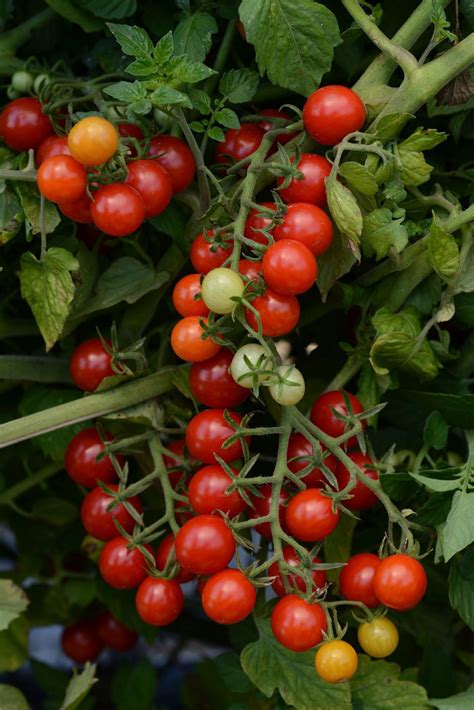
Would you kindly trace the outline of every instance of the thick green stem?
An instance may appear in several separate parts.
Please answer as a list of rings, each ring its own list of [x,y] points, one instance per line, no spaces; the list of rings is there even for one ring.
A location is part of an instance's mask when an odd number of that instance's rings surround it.
[[[175,517],[173,490],[168,477],[168,472],[164,463],[161,442],[156,434],[149,442],[150,452],[152,456],[155,468],[158,473],[160,482],[162,487],[165,504],[165,518],[171,528],[172,532],[176,535],[179,530],[179,526]]]
[[[343,389],[348,382],[358,373],[361,368],[363,363],[362,360],[359,356],[354,354],[348,357],[342,368],[327,386],[325,391],[330,391]]]
[[[52,383],[71,383],[68,360],[43,356],[28,356],[2,355],[0,358],[0,380],[22,381]]]
[[[182,109],[177,109],[175,113],[177,119],[193,155],[196,165],[198,184],[200,199],[200,207],[201,215],[205,213],[209,207],[211,198],[210,189],[206,172],[206,168],[203,155],[191,129],[190,128]]]
[[[37,170],[6,170],[0,170],[0,179],[5,179],[10,180],[30,182],[36,182],[37,178]]]

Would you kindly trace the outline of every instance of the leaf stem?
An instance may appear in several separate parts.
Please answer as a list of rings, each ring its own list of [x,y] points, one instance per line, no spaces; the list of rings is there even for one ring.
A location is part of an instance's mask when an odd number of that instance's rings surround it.
[[[198,184],[200,199],[200,211],[202,216],[208,210],[211,198],[209,184],[203,155],[191,129],[181,108],[176,108],[174,114],[182,130],[188,144],[193,154],[196,165]]]

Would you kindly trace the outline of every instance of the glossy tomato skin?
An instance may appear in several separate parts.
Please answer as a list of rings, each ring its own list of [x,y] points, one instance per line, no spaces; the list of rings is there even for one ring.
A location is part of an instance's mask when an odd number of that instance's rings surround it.
[[[406,611],[416,606],[424,596],[427,586],[427,577],[424,569],[418,560],[405,554],[393,554],[381,561],[375,572],[373,585],[375,594],[381,604],[398,611]]]
[[[173,195],[173,189],[171,180],[166,170],[155,160],[147,159],[149,160],[136,160],[128,163],[128,173],[125,183],[134,188],[141,196],[145,206],[145,218],[148,219],[156,216],[162,213],[168,206]]]
[[[247,259],[239,259],[239,271],[242,276],[249,281],[258,281],[260,273],[262,275],[262,262],[260,261],[255,262]]]
[[[130,152],[130,157],[135,157],[137,153],[136,149],[132,141],[127,139],[133,138],[140,142],[144,139],[144,135],[140,127],[135,124],[127,123],[120,123],[117,127],[120,136],[124,141],[128,148]]]
[[[275,291],[284,295],[298,295],[307,291],[314,285],[318,273],[316,260],[310,250],[302,243],[287,238],[271,245],[266,251],[262,261],[263,273],[264,278],[269,287]]]
[[[267,516],[270,511],[272,488],[272,484],[264,484],[257,489],[262,496],[253,496],[252,501],[253,507],[250,512],[251,517],[256,518]],[[282,489],[279,498],[279,519],[281,527],[286,531],[285,514],[285,505],[290,497],[288,493]],[[254,529],[263,537],[271,540],[272,536],[271,526],[269,522],[257,524]]]
[[[318,650],[315,657],[315,666],[316,670],[322,679],[331,684],[342,683],[348,681],[355,675],[358,665],[358,657],[356,652],[350,644],[340,639],[334,639],[323,643]]]
[[[304,175],[301,179],[293,178],[287,187],[283,188],[279,192],[281,199],[288,204],[295,203],[308,203],[316,205],[322,208],[327,207],[327,198],[326,193],[325,180],[330,174],[332,167],[328,160],[324,156],[309,154],[302,154],[301,158],[298,164],[297,169]],[[277,178],[277,185],[283,184],[283,178]]]
[[[176,489],[180,481],[183,481],[186,476],[186,471],[181,467],[182,465],[179,460],[163,453],[163,460],[166,468],[169,469],[173,468],[174,470],[168,472],[168,478],[173,488]],[[181,458],[186,458],[187,455],[185,451],[185,439],[183,438],[166,443],[166,448]]]
[[[73,126],[68,135],[68,145],[71,152],[75,159],[84,165],[91,166],[99,165],[109,160],[115,153],[118,146],[119,136],[117,131],[111,122],[104,118],[99,116],[89,116],[80,120]]]
[[[208,316],[209,310],[202,299],[196,297],[201,295],[201,274],[190,274],[181,278],[175,285],[172,296],[173,305],[176,310],[182,317],[193,316]]]
[[[280,597],[286,596],[286,593],[281,572],[278,563],[273,563],[268,570],[268,577],[276,577],[271,586],[276,594]],[[297,568],[301,568],[302,564],[301,559],[291,545],[287,545],[283,547],[283,555],[286,562],[292,567]],[[311,576],[316,588],[321,589],[326,585],[327,577],[325,570],[311,570]],[[288,582],[291,588],[297,588],[303,592],[306,592],[306,584],[303,578],[296,573],[287,575]],[[317,556],[314,556],[312,560],[313,564],[319,564],[323,561]]]
[[[118,620],[108,611],[103,611],[96,619],[97,632],[100,639],[104,645],[118,652],[124,652],[129,650],[135,646],[138,639],[138,634],[126,626]]]
[[[169,625],[179,617],[184,605],[184,597],[180,586],[177,581],[150,577],[147,577],[140,585],[137,591],[135,603],[137,611],[143,621],[151,625],[160,627]]]
[[[103,644],[98,635],[95,622],[91,620],[80,620],[73,624],[64,628],[61,639],[62,648],[65,654],[72,660],[78,663],[83,664],[87,662],[93,662],[99,655],[103,648]]]
[[[252,208],[249,212],[244,231],[244,236],[247,238],[264,245],[268,245],[268,240],[261,230],[266,229],[271,235],[273,232],[273,228],[271,227],[273,220],[269,217],[265,216],[258,208]],[[261,207],[276,211],[277,213],[277,204],[270,202],[261,202]]]
[[[259,112],[261,116],[268,117],[266,121],[264,118],[257,124],[265,133],[276,128],[275,124],[268,120],[268,118],[274,118],[285,119],[290,125],[293,120],[291,116],[285,112],[278,109],[272,108],[262,108]],[[298,134],[296,133],[285,134],[277,134],[275,140],[275,144],[279,144],[284,145],[294,138]]]
[[[92,203],[90,197],[85,193],[77,200],[73,201],[59,202],[58,206],[63,214],[77,223],[82,224],[92,224],[91,207]]]
[[[195,172],[195,162],[191,151],[187,144],[178,138],[168,135],[160,135],[152,138],[150,145],[150,156],[157,160],[161,166],[165,168],[169,175],[173,186],[173,191],[175,194],[180,192],[187,188],[193,181]]]
[[[214,235],[214,230],[207,230],[207,232],[199,234],[192,242],[190,253],[190,260],[196,272],[204,275],[208,273],[213,269],[221,267],[224,263],[232,254],[232,246],[223,246],[220,241],[217,246],[213,243]]]
[[[107,542],[101,552],[99,559],[99,570],[104,580],[112,587],[116,589],[132,589],[138,586],[147,575],[147,563],[145,558],[137,547],[128,549],[129,542],[124,537],[116,537]],[[146,545],[144,546],[152,552],[151,548]]]
[[[112,539],[120,534],[119,530],[113,520],[117,520],[126,532],[131,533],[136,523],[133,518],[126,509],[123,503],[119,503],[110,510],[107,509],[114,499],[98,486],[90,491],[85,497],[81,506],[81,520],[84,527],[87,532],[94,537],[100,540],[108,540]],[[133,496],[126,501],[131,505],[140,513],[142,512],[142,507],[138,496]],[[109,484],[109,488],[116,493],[119,489],[119,486],[115,484]]]
[[[216,460],[214,454],[216,454],[226,462],[230,462],[240,458],[243,454],[241,442],[237,440],[228,447],[223,449],[224,442],[235,434],[235,430],[226,420],[224,416],[224,409],[220,408],[206,409],[194,416],[188,424],[186,431],[186,444],[191,456],[207,464],[214,464]],[[242,415],[227,409],[227,415],[239,425],[242,420]]]
[[[104,450],[104,444],[95,428],[86,428],[75,435],[71,440],[66,450],[64,462],[67,473],[77,484],[89,488],[95,487],[98,481],[109,484],[116,480],[117,476],[110,457],[106,456],[99,461],[95,460]],[[116,455],[119,464],[123,465],[124,459],[120,454]],[[111,434],[106,434],[106,438],[112,440]]]
[[[350,510],[355,511],[367,510],[376,506],[379,502],[378,497],[365,485],[361,481],[357,480],[355,484],[349,492],[352,497],[342,501],[342,504]],[[366,454],[356,451],[348,454],[350,459],[358,466],[367,478],[376,481],[380,480],[377,471],[368,467],[374,465],[372,459]],[[339,461],[336,474],[340,490],[344,489],[349,482],[350,478],[349,470]]]
[[[311,442],[300,433],[295,433],[290,436],[287,453],[288,459],[288,467],[293,473],[297,473],[303,470],[308,465],[308,461],[298,459],[304,457],[312,456],[314,452]],[[301,479],[308,488],[321,487],[327,483],[327,479],[323,471],[319,468],[314,468]],[[325,466],[335,473],[337,466],[337,461],[333,455],[329,454],[323,458]]]
[[[48,116],[43,113],[41,104],[37,99],[29,97],[22,97],[13,100],[4,108],[0,115],[0,135],[8,147],[19,152],[38,148],[44,140],[53,134],[53,127]]]
[[[331,220],[321,208],[315,205],[305,203],[297,202],[289,205],[286,213],[281,224],[276,226],[273,231],[275,240],[278,241],[285,239],[292,240],[299,242],[306,246],[311,251],[314,256],[318,256],[324,253],[330,247],[333,237],[333,228]]]
[[[75,348],[70,359],[69,368],[72,380],[77,387],[82,390],[92,392],[98,387],[104,378],[112,376],[115,374],[112,368],[112,356],[107,352],[99,338],[95,338],[83,342]],[[106,342],[111,346],[110,340]]]
[[[364,105],[358,95],[351,89],[344,86],[330,85],[321,88],[312,93],[307,100],[303,109],[303,120],[306,132],[316,141],[324,145],[334,146],[344,139],[349,133],[360,130],[365,121],[366,113]]]
[[[399,634],[397,629],[391,620],[386,617],[378,617],[367,623],[363,623],[359,625],[357,633],[359,643],[365,653],[375,658],[385,658],[395,651],[398,645],[399,639]]]
[[[234,407],[243,403],[250,394],[249,390],[236,383],[229,371],[233,356],[230,350],[222,348],[215,356],[207,360],[192,365],[190,373],[190,389],[196,400],[207,407],[218,408]]]
[[[71,202],[79,199],[84,195],[87,185],[87,175],[83,166],[72,157],[67,155],[57,155],[45,160],[39,168],[37,176],[38,189],[45,198],[53,202]]]
[[[297,325],[300,315],[300,307],[298,301],[295,296],[280,294],[273,290],[268,288],[263,296],[258,296],[252,302],[252,306],[256,309],[260,316],[263,336],[275,337],[285,335],[291,332]],[[254,330],[258,331],[258,324],[256,316],[250,309],[246,309],[246,318],[248,323]]]
[[[316,426],[327,434],[333,437],[338,437],[344,434],[345,428],[345,422],[337,417],[333,410],[345,416],[349,414],[342,391],[329,391],[320,396],[314,403],[311,412],[311,420]],[[363,407],[361,403],[354,395],[347,393],[353,414],[359,414],[363,412]],[[345,443],[348,449],[357,444],[357,437],[352,437]],[[363,430],[365,430],[366,424],[365,420],[361,422]]]
[[[189,362],[200,362],[208,359],[216,355],[220,351],[221,346],[209,337],[203,338],[204,332],[201,321],[207,325],[207,318],[202,318],[198,316],[188,316],[179,321],[174,327],[171,333],[171,345],[174,352],[178,357]]]
[[[175,539],[172,533],[163,538],[163,539],[158,547],[156,554],[156,563],[158,570],[162,571],[164,569],[171,554],[175,557],[174,550],[174,545]],[[186,583],[194,579],[194,574],[184,569],[178,565],[178,570],[175,579],[178,583]]]
[[[235,542],[232,534],[222,517],[213,515],[199,515],[186,522],[177,534],[175,544],[175,552],[178,563],[185,569],[199,575],[210,575],[221,571],[229,564],[235,552]]]
[[[145,217],[145,204],[140,194],[134,188],[127,184],[112,183],[102,186],[94,195],[94,200],[90,210],[93,222],[101,231],[110,236],[117,237],[122,237],[130,235],[140,227]]]
[[[71,155],[67,142],[67,136],[50,135],[40,144],[35,153],[35,163],[38,168],[47,158],[59,155]]]
[[[297,652],[305,652],[322,641],[322,634],[327,628],[327,622],[325,614],[321,606],[316,603],[311,604],[293,594],[289,594],[279,600],[273,610],[271,617],[271,624],[273,633],[278,641],[287,649]]]
[[[239,129],[228,129],[225,133],[225,140],[217,143],[215,151],[215,159],[216,163],[227,165],[231,165],[238,162],[251,155],[258,149],[264,135],[264,131],[256,124],[246,123],[242,123]]]
[[[289,531],[295,538],[308,542],[314,542],[326,538],[336,527],[340,518],[339,510],[333,511],[331,499],[324,495],[317,489],[307,489],[296,494],[290,501],[286,510],[286,524]]]
[[[236,569],[225,569],[210,577],[205,584],[202,593],[202,603],[205,613],[215,622],[226,625],[238,623],[247,617],[253,610],[256,600],[256,589],[242,572]]]
[[[193,509],[199,514],[210,514],[218,510],[222,511],[230,517],[234,517],[244,511],[247,506],[237,490],[232,491],[229,495],[226,491],[233,481],[220,465],[209,465],[198,470],[191,478],[188,491],[189,501]],[[233,469],[236,476],[237,470]]]
[[[379,601],[375,594],[373,584],[375,572],[380,563],[380,559],[377,555],[370,553],[362,553],[354,555],[350,558],[346,565],[342,568],[339,579],[339,583],[341,595],[346,599],[352,601],[359,601],[365,604],[368,608],[372,609],[379,606]]]

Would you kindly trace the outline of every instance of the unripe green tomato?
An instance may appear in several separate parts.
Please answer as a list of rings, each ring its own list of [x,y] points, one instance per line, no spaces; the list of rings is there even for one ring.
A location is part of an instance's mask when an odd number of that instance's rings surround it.
[[[49,84],[51,80],[48,74],[44,73],[37,75],[35,79],[34,78],[33,89],[34,93],[39,94],[42,89],[48,84]]]
[[[13,74],[11,81],[11,87],[16,91],[22,93],[27,93],[31,90],[33,83],[33,76],[29,72],[25,71],[18,71]]]
[[[289,406],[297,404],[303,397],[305,393],[305,381],[303,375],[298,369],[291,365],[284,365],[277,368],[274,374],[280,378],[278,379],[285,380],[269,386],[270,394],[277,403],[283,406]]]
[[[216,268],[211,271],[204,277],[201,288],[201,293],[202,299],[207,307],[216,314],[230,314],[236,305],[234,298],[238,298],[242,296],[244,289],[244,283],[239,274],[228,268]]]
[[[261,345],[253,343],[240,347],[236,352],[230,366],[230,371],[233,378],[240,386],[251,389],[256,385],[268,379],[272,368],[272,363],[265,350]],[[258,369],[264,371],[258,374],[252,374],[252,370]]]

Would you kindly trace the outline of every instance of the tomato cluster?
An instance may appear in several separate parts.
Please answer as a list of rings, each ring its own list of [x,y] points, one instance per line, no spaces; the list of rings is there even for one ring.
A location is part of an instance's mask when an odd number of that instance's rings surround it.
[[[64,628],[61,639],[63,651],[71,660],[81,664],[95,661],[105,647],[120,652],[125,652],[134,647],[138,639],[138,634],[129,628],[117,619],[107,610],[92,618],[79,620],[73,624]]]

